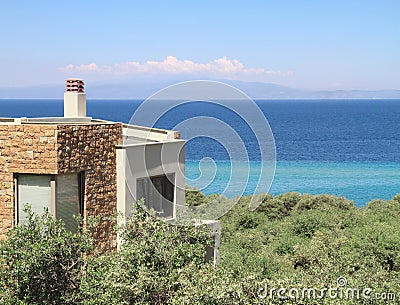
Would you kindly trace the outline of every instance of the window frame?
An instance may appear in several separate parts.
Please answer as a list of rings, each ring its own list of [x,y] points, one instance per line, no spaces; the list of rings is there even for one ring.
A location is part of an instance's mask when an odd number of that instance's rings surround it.
[[[54,214],[52,214],[56,220],[57,219],[59,202],[58,191],[58,177],[66,175],[74,175],[77,179],[78,202],[78,214],[73,214],[75,215],[79,215],[83,217],[84,217],[85,205],[84,207],[85,202],[84,198],[85,198],[84,194],[85,186],[85,177],[84,172],[76,172],[72,173],[63,173],[56,175],[55,174],[55,179],[54,194],[53,192],[55,199]],[[65,223],[66,227],[68,227],[67,222],[65,219]]]
[[[166,219],[172,219],[175,217],[176,197],[176,173],[174,172],[170,172],[172,173],[167,173],[161,174],[145,177],[141,177],[136,179],[136,200],[146,199],[144,197],[140,198],[138,198],[138,185],[139,181],[145,180],[148,179],[151,183],[154,188],[155,188],[159,195],[161,195],[162,199],[172,203],[172,213],[167,215],[168,216],[160,216]],[[156,189],[156,187],[153,182],[153,179],[157,179],[158,178],[165,178],[172,186],[172,201],[171,201],[162,194]],[[158,215],[166,213],[164,208],[163,203],[161,203],[161,210],[159,211],[154,209]],[[151,206],[147,204],[145,200],[144,205],[148,208],[152,208]]]
[[[84,218],[85,206],[85,179],[86,177],[85,172],[79,172],[75,173],[65,173],[57,175],[58,174],[46,174],[24,173],[14,173],[14,209],[15,213],[14,217],[15,225],[17,225],[20,223],[19,214],[20,207],[19,198],[19,176],[45,176],[50,177],[50,207],[49,211],[52,216],[56,219],[57,211],[57,176],[65,174],[76,174],[78,178],[78,196],[79,214]]]

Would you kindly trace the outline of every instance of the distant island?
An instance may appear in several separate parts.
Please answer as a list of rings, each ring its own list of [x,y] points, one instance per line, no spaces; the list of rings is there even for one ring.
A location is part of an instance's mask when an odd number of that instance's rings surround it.
[[[389,89],[385,90],[319,90],[303,90],[270,83],[234,81],[221,79],[217,80],[233,86],[243,91],[254,99],[400,99],[400,90]],[[144,99],[150,96],[159,90],[183,80],[152,82],[148,81],[146,82],[135,80],[131,82],[112,83],[108,84],[102,83],[94,83],[86,88],[92,98],[99,99]],[[62,85],[54,85],[50,84],[27,87],[0,87],[0,99],[48,98],[57,98],[64,89]]]

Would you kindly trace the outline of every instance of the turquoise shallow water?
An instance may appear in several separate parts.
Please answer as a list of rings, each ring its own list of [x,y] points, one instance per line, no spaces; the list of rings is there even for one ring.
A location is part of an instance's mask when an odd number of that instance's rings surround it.
[[[282,161],[277,163],[276,172],[270,190],[268,181],[261,181],[258,191],[267,192],[275,195],[291,191],[297,191],[301,193],[320,194],[324,193],[343,196],[354,201],[357,206],[361,206],[373,199],[390,199],[400,191],[400,163],[392,162],[314,162]],[[216,161],[215,165],[207,162],[202,163],[201,168],[204,175],[200,177],[199,161],[187,161],[186,166],[186,173],[188,184],[199,187],[207,194],[224,193],[228,198],[238,195],[237,190],[241,190],[248,177],[248,183],[242,195],[252,194],[256,188],[262,162],[250,162],[250,171],[247,175],[248,164],[244,162],[235,163],[235,170],[231,180],[231,164],[227,161]],[[224,191],[230,180],[233,186],[232,190]],[[210,179],[213,178],[211,184],[206,186]],[[212,174],[217,168],[215,178]]]

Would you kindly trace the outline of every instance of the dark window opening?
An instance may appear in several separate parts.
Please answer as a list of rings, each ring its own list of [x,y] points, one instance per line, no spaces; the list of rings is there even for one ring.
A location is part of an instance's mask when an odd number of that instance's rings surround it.
[[[147,178],[142,178],[137,180],[137,199],[144,199],[144,202],[147,207],[156,211],[159,216],[169,218],[173,217],[174,207],[174,194],[175,188],[174,186],[175,178],[174,174],[167,174],[169,175],[155,176]]]

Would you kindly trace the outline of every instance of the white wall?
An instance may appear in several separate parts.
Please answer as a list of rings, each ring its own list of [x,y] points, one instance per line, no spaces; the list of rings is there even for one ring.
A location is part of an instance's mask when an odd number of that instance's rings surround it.
[[[157,142],[153,143],[124,145],[119,146],[117,150],[117,184],[118,188],[117,195],[118,200],[117,205],[118,211],[128,217],[131,213],[133,203],[136,201],[136,180],[140,178],[169,174],[175,174],[175,188],[174,201],[175,205],[185,205],[185,140],[173,140],[171,141]]]

